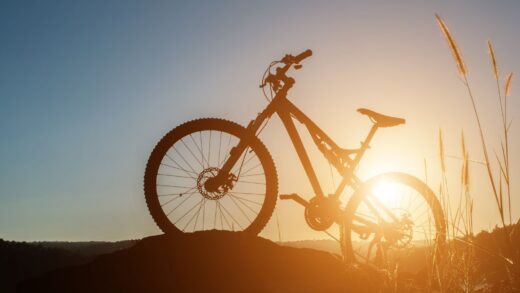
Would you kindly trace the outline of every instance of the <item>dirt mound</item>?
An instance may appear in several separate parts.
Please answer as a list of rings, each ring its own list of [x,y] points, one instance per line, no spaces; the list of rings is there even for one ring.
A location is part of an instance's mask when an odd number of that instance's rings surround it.
[[[60,269],[23,282],[19,286],[19,292],[167,292],[202,292],[206,291],[221,292],[366,292],[377,291],[377,274],[366,269],[347,268],[336,255],[311,249],[284,247],[265,239],[232,232],[206,231],[174,237],[163,235],[145,238],[131,248],[100,256],[88,264]]]

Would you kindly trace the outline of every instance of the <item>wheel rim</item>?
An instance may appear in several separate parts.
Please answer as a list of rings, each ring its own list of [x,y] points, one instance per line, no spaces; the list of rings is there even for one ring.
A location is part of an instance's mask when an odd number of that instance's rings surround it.
[[[184,232],[192,232],[210,229],[240,231],[246,230],[253,223],[260,213],[266,199],[267,188],[265,171],[261,161],[253,148],[247,147],[233,168],[226,184],[221,186],[216,190],[207,190],[205,184],[207,180],[215,176],[226,161],[232,148],[238,144],[240,138],[234,134],[219,130],[202,130],[187,134],[173,142],[169,148],[163,153],[154,178],[156,196],[163,214],[173,226]]]
[[[350,246],[350,257],[359,262],[373,264],[379,267],[394,269],[397,263],[405,263],[409,260],[411,252],[434,247],[438,238],[440,225],[437,213],[436,199],[429,192],[424,196],[421,192],[426,192],[424,188],[406,181],[396,181],[384,179],[376,180],[363,189],[365,195],[356,199],[349,208],[356,215],[347,219],[345,232]],[[418,256],[426,258],[428,253],[413,254],[416,259]],[[401,271],[411,269],[400,266]]]

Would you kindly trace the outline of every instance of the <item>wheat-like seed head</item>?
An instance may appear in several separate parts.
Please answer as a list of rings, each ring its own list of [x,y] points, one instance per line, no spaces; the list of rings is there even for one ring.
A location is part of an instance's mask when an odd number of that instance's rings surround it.
[[[510,88],[512,80],[513,74],[514,73],[509,73],[506,79],[505,86],[505,95],[506,97],[509,96]]]
[[[461,180],[463,185],[467,190],[469,187],[469,155],[467,150],[466,147],[464,135],[464,133],[462,130],[461,135],[461,144],[462,152],[463,164],[461,172]]]
[[[439,154],[441,166],[441,169],[443,173],[446,171],[445,162],[444,143],[443,144],[442,132],[440,128],[439,131],[438,135],[439,147]]]
[[[496,79],[498,79],[499,72],[495,54],[494,51],[491,41],[488,40],[488,48],[491,60],[493,73]]]
[[[464,157],[467,152],[466,149],[464,134],[463,129],[461,132],[461,140],[462,156]]]
[[[440,16],[436,14],[435,17],[436,15],[437,22],[444,36],[447,41],[450,48],[453,56],[456,62],[459,73],[463,76],[467,76],[468,71],[466,67],[459,49],[454,39],[447,26]]]
[[[465,185],[466,190],[468,190],[470,185],[470,181],[469,164],[469,157],[467,153],[464,159],[463,168],[464,171],[462,181],[464,187]]]

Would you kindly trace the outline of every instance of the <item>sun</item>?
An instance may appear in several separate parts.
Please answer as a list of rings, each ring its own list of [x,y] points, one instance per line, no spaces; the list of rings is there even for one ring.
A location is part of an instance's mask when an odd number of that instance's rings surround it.
[[[397,207],[402,203],[402,199],[400,195],[399,189],[399,185],[395,183],[389,182],[381,182],[372,188],[372,194],[383,204],[387,207]]]

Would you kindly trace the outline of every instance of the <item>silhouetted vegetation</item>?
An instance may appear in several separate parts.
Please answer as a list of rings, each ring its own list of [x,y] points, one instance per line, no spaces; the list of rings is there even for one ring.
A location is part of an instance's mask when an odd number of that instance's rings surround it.
[[[18,281],[40,275],[43,273],[63,267],[84,264],[92,260],[97,256],[101,254],[114,252],[114,251],[129,247],[136,242],[132,240],[116,242],[40,242],[34,243],[7,241],[0,239],[0,292],[13,292]]]

